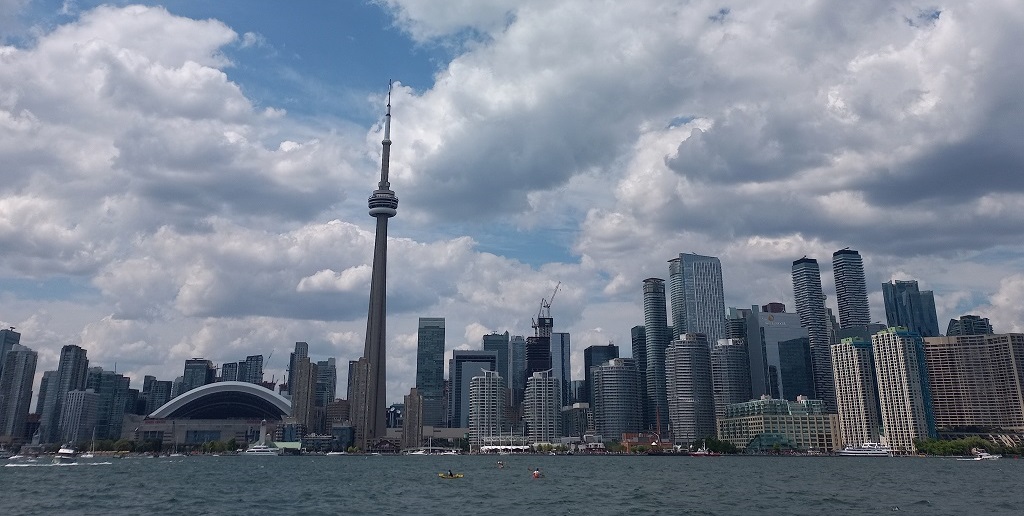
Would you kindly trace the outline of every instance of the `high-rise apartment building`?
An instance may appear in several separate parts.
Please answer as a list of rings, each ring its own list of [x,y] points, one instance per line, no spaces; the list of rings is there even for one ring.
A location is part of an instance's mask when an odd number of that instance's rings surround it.
[[[669,294],[672,313],[672,337],[676,338],[685,333],[704,333],[711,343],[725,337],[725,316],[724,293],[721,263],[717,257],[704,256],[695,254],[683,253],[669,261]]]
[[[519,414],[524,393],[526,377],[526,346],[527,342],[525,337],[520,335],[510,336],[508,351],[509,376],[505,379],[509,384],[511,391],[511,396],[512,414]]]
[[[859,446],[865,443],[876,443],[880,441],[881,416],[878,401],[874,362],[871,342],[861,338],[845,338],[839,343],[832,346],[832,358],[839,425],[844,445]]]
[[[493,351],[496,355],[497,361],[496,365],[499,376],[507,383],[509,379],[509,352],[510,336],[508,331],[501,333],[490,333],[482,337],[482,349],[486,351]],[[507,384],[506,387],[511,387]]]
[[[527,435],[531,443],[557,443],[561,435],[561,396],[559,383],[550,371],[539,371],[534,373],[527,380],[524,402],[524,420],[527,426]]]
[[[505,381],[497,371],[484,371],[479,375],[473,377],[470,382],[469,410],[468,423],[470,445],[479,446],[491,442],[500,435],[502,426],[505,420],[504,410],[505,406],[504,396],[505,386]]]
[[[923,340],[936,426],[945,431],[968,431],[972,429],[1001,429],[1008,432],[1024,432],[1024,334],[976,334],[958,336],[930,337]]]
[[[57,371],[44,371],[42,375],[35,410],[35,414],[42,416],[43,410],[46,405],[47,392],[55,386],[57,382]]]
[[[207,384],[214,383],[216,376],[216,369],[211,361],[201,358],[193,358],[185,361],[181,394]]]
[[[469,422],[469,409],[471,381],[473,377],[482,375],[484,371],[495,371],[497,361],[496,354],[490,351],[476,350],[455,350],[449,364],[449,372],[451,383],[449,398],[450,427],[457,428],[468,428]]]
[[[716,436],[715,421],[715,411],[710,348],[707,336],[701,333],[686,333],[670,343],[667,349],[665,366],[668,413],[673,438],[676,443],[689,443],[696,439]]]
[[[813,370],[814,397],[824,402],[827,409],[834,412],[835,408],[835,400],[830,353],[831,339],[828,326],[829,322],[825,304],[825,297],[822,290],[819,267],[815,259],[804,257],[793,262],[792,269],[792,278],[796,308],[800,318],[801,326],[807,329]]]
[[[559,386],[560,400],[559,410],[563,407],[570,405],[571,393],[570,389],[571,375],[570,350],[570,333],[553,332],[550,337],[551,371]]]
[[[61,437],[60,426],[63,409],[63,405],[66,393],[73,390],[81,390],[85,388],[87,378],[88,362],[86,350],[76,345],[66,345],[62,347],[55,381],[51,380],[48,384],[43,410],[40,421],[40,437],[42,443],[57,443]]]
[[[423,414],[422,397],[414,386],[410,391],[408,395],[404,396],[405,413],[403,425],[401,447],[404,449],[419,448],[422,444],[423,436]]]
[[[749,361],[745,339],[721,339],[711,347],[712,384],[714,392],[715,418],[719,419],[724,416],[726,406],[751,400],[751,389]]]
[[[4,363],[0,378],[0,443],[20,443],[31,437],[24,435],[31,402],[32,388],[38,356],[36,352],[19,344],[13,344],[4,357]]]
[[[868,325],[871,321],[862,256],[855,250],[847,248],[833,252],[832,261],[838,308],[840,328],[845,328]]]
[[[220,369],[220,381],[239,381],[239,362],[225,362]],[[244,363],[240,363],[244,366]]]
[[[911,455],[916,453],[915,439],[936,438],[935,422],[922,337],[906,329],[893,327],[872,336],[872,348],[874,357],[881,417],[884,431],[882,442],[887,444],[894,454]]]
[[[96,439],[107,440],[120,440],[126,407],[129,398],[130,378],[112,371],[106,371],[101,367],[94,367],[89,369],[87,376],[86,389],[93,391],[96,395]]]
[[[316,369],[317,373],[315,398],[317,407],[324,408],[337,397],[337,366],[336,359],[332,357],[325,360],[316,362]]]
[[[641,397],[643,385],[634,358],[617,358],[593,368],[593,395],[594,401],[593,412],[595,431],[608,440],[620,440],[623,433],[639,432],[643,426],[642,406],[638,401]]]
[[[631,328],[631,347],[633,366],[637,371],[640,384],[639,391],[641,424],[634,430],[638,431],[644,428],[644,424],[649,421],[654,419],[650,416],[651,411],[646,388],[646,369],[647,365],[646,350],[646,328],[642,325],[638,325]]]
[[[741,309],[733,307],[729,307],[726,319],[726,333],[724,338],[729,339],[741,339],[745,340],[747,336],[746,320],[751,314],[751,309]]]
[[[20,333],[16,332],[14,327],[10,327],[9,329],[0,329],[0,374],[2,374],[4,366],[6,354],[16,345],[20,345]]]
[[[922,337],[932,337],[939,336],[938,323],[935,306],[934,295],[932,291],[921,291],[916,280],[904,281],[896,280],[882,284],[882,289],[887,321],[890,327],[905,327],[910,331],[916,333]]]
[[[578,401],[588,403],[593,407],[592,389],[593,381],[593,373],[592,368],[606,363],[615,358],[619,358],[619,347],[610,343],[608,345],[600,346],[591,346],[584,349],[584,379]]]
[[[287,392],[291,392],[290,379],[296,371],[296,364],[301,358],[309,356],[309,347],[307,342],[298,341],[300,342],[295,342],[294,350],[289,354],[288,377],[282,389]],[[353,379],[351,375],[349,379]]]
[[[950,319],[947,329],[946,336],[986,335],[995,333],[988,318],[983,318],[976,315],[964,315],[957,319]]]
[[[664,280],[656,278],[648,278],[643,281],[643,301],[645,322],[646,350],[646,390],[649,412],[646,416],[652,419],[644,422],[647,427],[654,427],[660,421],[664,421],[668,418],[666,391],[665,360],[665,352],[671,339],[671,331],[667,323],[665,288]]]
[[[304,425],[307,432],[313,432],[317,431],[316,389],[318,373],[317,364],[310,361],[309,356],[298,358],[295,364],[293,375],[289,380],[289,386],[291,390],[292,417],[300,424]]]
[[[238,381],[255,384],[259,384],[263,382],[263,363],[264,359],[263,355],[249,355],[244,362],[239,362],[239,370]]]
[[[73,390],[65,393],[63,402],[61,406],[61,414],[59,420],[59,434],[60,442],[75,444],[91,440],[96,423],[99,396],[90,389],[85,390]]]

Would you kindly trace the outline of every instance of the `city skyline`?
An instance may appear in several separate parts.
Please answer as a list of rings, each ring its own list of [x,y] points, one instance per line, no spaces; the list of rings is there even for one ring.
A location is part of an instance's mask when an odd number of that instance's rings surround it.
[[[1011,57],[1019,36],[1001,7],[967,2],[939,11],[865,4],[844,15],[787,5],[720,6],[697,2],[669,10],[664,3],[604,7],[603,16],[586,16],[574,0],[550,6],[511,2],[444,14],[412,8],[407,1],[334,5],[240,9],[236,3],[161,2],[166,8],[40,1],[15,3],[17,12],[3,17],[5,66],[0,71],[0,90],[17,93],[0,104],[4,117],[0,198],[0,236],[7,258],[0,269],[0,321],[24,334],[23,344],[40,353],[36,375],[55,368],[62,345],[81,345],[92,362],[133,377],[175,378],[184,360],[201,356],[218,364],[262,353],[266,378],[281,378],[292,342],[308,341],[310,357],[352,359],[363,351],[373,232],[361,200],[380,157],[382,85],[394,77],[396,121],[403,128],[391,168],[402,194],[403,222],[392,229],[387,402],[399,401],[414,383],[416,319],[425,315],[445,316],[450,348],[475,348],[491,330],[527,336],[537,303],[562,281],[553,309],[558,331],[572,334],[572,378],[582,378],[582,349],[611,341],[623,347],[643,315],[637,286],[645,277],[666,277],[665,261],[683,251],[721,257],[726,307],[781,301],[794,307],[784,264],[805,255],[819,260],[828,304],[837,315],[828,254],[848,246],[862,253],[872,319],[882,321],[882,282],[913,279],[935,294],[940,326],[968,312],[989,318],[998,332],[1022,330],[1020,216],[1017,211],[1021,149],[1007,136],[1019,134],[1019,79],[1021,68]],[[973,180],[955,191],[945,186],[967,173]],[[558,56],[524,49],[569,48]],[[647,49],[625,58],[625,48]]]

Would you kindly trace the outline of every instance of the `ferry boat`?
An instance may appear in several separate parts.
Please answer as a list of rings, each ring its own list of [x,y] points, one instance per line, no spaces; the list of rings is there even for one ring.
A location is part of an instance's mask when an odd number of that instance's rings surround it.
[[[879,443],[866,442],[859,446],[847,446],[842,450],[837,453],[837,455],[842,456],[873,457],[891,457],[892,453],[889,448]]]
[[[276,447],[272,447],[261,444],[255,444],[244,451],[241,455],[248,456],[276,456],[280,454],[280,450]]]

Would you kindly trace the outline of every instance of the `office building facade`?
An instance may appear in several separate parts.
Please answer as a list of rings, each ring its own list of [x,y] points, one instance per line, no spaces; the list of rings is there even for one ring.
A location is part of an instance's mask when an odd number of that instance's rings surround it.
[[[687,333],[704,333],[711,343],[725,337],[725,316],[724,293],[721,263],[719,258],[687,253],[682,253],[677,257],[669,261],[669,295],[672,314],[672,339]]]
[[[449,364],[450,383],[449,406],[450,421],[448,426],[458,428],[468,428],[470,393],[471,381],[473,377],[482,375],[484,371],[495,371],[497,360],[494,352],[479,350],[455,350]]]
[[[730,405],[726,409],[726,413],[719,425],[719,438],[731,443],[745,453],[777,453],[779,449],[828,453],[836,451],[839,441],[837,415],[829,413],[822,400],[810,400],[802,397],[795,401],[774,399],[765,396],[761,399]]]
[[[983,318],[976,315],[964,315],[957,319],[951,319],[947,327],[946,336],[986,335],[995,333],[988,318]]]
[[[0,378],[0,443],[10,444],[23,442],[32,437],[25,435],[26,423],[32,398],[32,389],[38,356],[36,352],[19,344],[14,344],[8,349],[4,359],[4,363]]]
[[[939,331],[933,291],[921,291],[916,280],[905,281],[896,280],[882,284],[882,289],[888,327],[904,327],[922,337],[934,337],[939,336]]]
[[[40,437],[42,443],[57,443],[61,438],[60,426],[65,395],[68,391],[84,389],[87,381],[88,361],[86,350],[76,345],[66,345],[62,347],[57,371],[55,376],[47,385],[47,391],[45,395],[45,404],[40,421]]]
[[[418,319],[417,344],[416,391],[423,399],[423,421],[425,426],[440,427],[447,426],[446,417],[446,409],[443,405],[445,334],[445,319],[434,317],[422,317]]]
[[[593,404],[592,392],[593,376],[592,368],[605,363],[615,358],[619,358],[619,347],[610,343],[608,345],[598,346],[591,346],[584,349],[584,379],[582,385],[581,391],[578,396],[578,402],[588,403],[592,408]]]
[[[556,380],[559,386],[560,398],[560,408],[571,404],[571,392],[570,388],[571,374],[570,333],[553,332],[550,337],[551,347],[551,367],[552,375]]]

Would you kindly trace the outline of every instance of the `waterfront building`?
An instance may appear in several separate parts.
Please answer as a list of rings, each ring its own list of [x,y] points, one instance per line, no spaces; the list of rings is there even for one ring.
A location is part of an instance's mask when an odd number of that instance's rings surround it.
[[[711,366],[715,413],[716,420],[724,417],[726,406],[751,400],[751,386],[748,354],[745,339],[741,338],[720,339],[711,347]]]
[[[418,318],[417,348],[416,390],[423,399],[423,420],[425,426],[447,426],[446,417],[446,409],[442,404],[444,381],[445,325],[445,318],[429,317]]]
[[[405,412],[402,433],[401,448],[406,449],[417,448],[421,446],[423,438],[423,398],[419,393],[417,388],[413,387],[410,391],[404,398]]]
[[[871,322],[863,263],[862,258],[858,251],[845,248],[833,253],[832,260],[833,270],[839,314],[840,328],[846,328],[866,325]]]
[[[653,419],[650,415],[651,412],[646,387],[646,369],[647,365],[646,350],[646,328],[642,325],[638,325],[631,328],[631,348],[633,365],[637,371],[640,384],[638,395],[640,409],[641,425],[628,431],[635,432],[644,428],[644,423]],[[592,408],[596,410],[596,397]]]
[[[307,355],[296,360],[294,366],[293,375],[289,380],[289,386],[291,390],[291,403],[292,411],[291,415],[297,423],[302,425],[310,432],[317,432],[319,428],[316,407],[316,388],[318,373],[317,363],[312,363]]]
[[[605,363],[615,358],[619,358],[619,347],[610,343],[603,346],[591,346],[584,349],[584,372],[585,378],[582,384],[582,388],[577,401],[587,403],[593,407],[593,401],[591,387],[593,380],[593,375],[592,368]]]
[[[385,119],[382,146],[381,177],[377,188],[368,200],[369,213],[376,221],[374,253],[364,351],[365,365],[357,370],[357,374],[365,374],[366,378],[358,383],[362,388],[351,401],[353,410],[357,414],[356,439],[362,449],[368,449],[370,443],[385,435],[386,361],[386,280],[388,220],[397,214],[398,199],[390,188],[389,178],[390,138],[390,90]]]
[[[689,443],[696,439],[711,437],[715,437],[715,412],[710,347],[706,336],[701,333],[686,333],[670,343],[666,351],[665,367],[668,416],[671,427],[671,433],[676,443]]]
[[[687,333],[701,333],[706,335],[710,343],[725,337],[725,313],[723,281],[721,263],[719,258],[681,252],[678,257],[669,261],[669,293],[672,316],[672,339]]]
[[[14,326],[7,329],[0,329],[0,374],[1,376],[5,365],[5,358],[7,353],[15,346],[20,344],[20,333],[15,331]]]
[[[947,329],[946,336],[988,335],[994,333],[992,326],[988,318],[983,318],[976,315],[964,315],[957,319],[950,319]]]
[[[185,361],[182,385],[182,393],[214,382],[216,378],[216,369],[211,361],[203,358],[192,358]]]
[[[726,409],[725,417],[719,422],[719,439],[730,442],[745,453],[776,453],[780,450],[806,451],[818,453],[831,453],[837,450],[839,442],[837,415],[829,413],[822,400],[812,400],[802,397],[795,401],[774,399],[764,395],[761,399],[730,405]]]
[[[130,378],[112,371],[106,371],[101,367],[91,367],[87,373],[86,389],[96,393],[95,435],[96,439],[107,440],[120,440],[130,388]]]
[[[634,358],[617,358],[593,368],[593,395],[595,402],[593,409],[594,425],[596,433],[610,440],[617,440],[625,433],[636,433],[643,427],[642,408],[640,401],[643,386]]]
[[[787,399],[794,402],[800,394],[811,398],[814,393],[813,376],[807,362],[810,351],[807,329],[802,326],[801,317],[797,314],[782,312],[763,312],[753,305],[746,322],[747,334],[747,345],[752,393],[751,400],[766,395],[776,399]]]
[[[61,414],[59,422],[59,432],[60,442],[75,444],[91,440],[97,421],[97,413],[99,396],[91,389],[69,391],[65,394],[61,409]]]
[[[646,352],[646,390],[649,412],[646,416],[652,418],[644,422],[647,429],[656,426],[658,421],[662,421],[668,417],[666,392],[665,353],[670,340],[671,331],[667,323],[666,301],[664,280],[656,278],[648,278],[643,281],[643,301],[645,322]]]
[[[316,362],[316,380],[315,403],[318,408],[324,408],[333,400],[337,397],[337,368],[336,359],[332,357],[325,360]]]
[[[510,336],[508,352],[509,375],[506,379],[509,384],[511,391],[511,404],[513,409],[509,415],[511,417],[520,413],[521,403],[524,395],[526,376],[526,346],[527,342],[525,337],[520,335]]]
[[[843,445],[859,446],[865,443],[880,443],[881,416],[878,400],[872,344],[869,339],[846,337],[840,343],[832,345],[832,357],[839,426]]]
[[[26,427],[32,395],[32,389],[38,356],[36,352],[27,347],[18,344],[14,344],[8,349],[4,359],[3,369],[0,373],[0,443],[9,444],[20,443],[32,437],[25,434]]]
[[[957,336],[931,337],[924,339],[924,351],[936,427],[945,432],[994,431],[998,429],[1008,432],[1024,433],[1024,334],[974,334]]]
[[[471,381],[473,377],[481,375],[483,371],[495,371],[497,362],[496,355],[493,351],[473,350],[455,350],[449,364],[449,372],[451,384],[450,401],[450,410],[451,418],[449,426],[459,428],[469,428],[469,410]]]
[[[576,403],[562,408],[561,417],[561,425],[563,437],[573,437],[582,440],[586,435],[590,435],[594,433],[593,413],[588,403]]]
[[[300,341],[295,342],[294,349],[289,356],[289,362],[286,382],[282,386],[282,391],[285,393],[291,393],[291,378],[296,374],[298,361],[309,356],[308,351],[309,347],[307,342]],[[352,377],[350,375],[350,382]]]
[[[872,343],[882,424],[884,431],[882,442],[896,455],[911,455],[917,452],[914,440],[936,437],[935,422],[922,337],[904,328],[893,327],[872,336]]]
[[[916,333],[922,337],[934,337],[939,336],[939,331],[933,291],[921,291],[916,280],[904,281],[896,280],[882,284],[882,289],[888,327],[905,327],[910,331]]]
[[[570,333],[553,332],[550,338],[551,352],[551,368],[552,374],[559,386],[560,397],[559,408],[566,406],[571,404],[571,395],[570,388],[571,374],[570,351]]]
[[[482,374],[473,377],[470,384],[469,409],[468,423],[470,446],[478,446],[491,442],[494,438],[500,435],[502,426],[505,420],[504,410],[505,406],[504,396],[505,386],[505,381],[497,371],[483,371]]]
[[[531,444],[542,443],[557,443],[561,435],[561,399],[560,386],[556,377],[549,371],[539,371],[534,373],[527,380],[524,402],[524,420],[527,426],[527,435]]]
[[[76,345],[66,345],[62,347],[57,371],[55,376],[47,385],[47,392],[45,396],[45,404],[40,421],[40,437],[42,443],[55,443],[61,439],[60,424],[65,394],[73,390],[81,390],[85,388],[87,378],[88,362],[86,350]]]
[[[812,365],[814,397],[825,402],[825,406],[831,411],[835,410],[835,399],[830,352],[831,339],[828,326],[829,317],[825,307],[825,297],[821,287],[820,271],[816,260],[806,256],[793,262],[792,269],[792,277],[796,309],[800,318],[801,326],[807,329]]]

